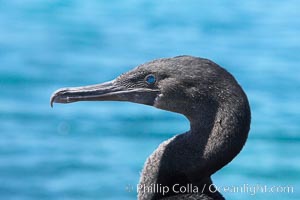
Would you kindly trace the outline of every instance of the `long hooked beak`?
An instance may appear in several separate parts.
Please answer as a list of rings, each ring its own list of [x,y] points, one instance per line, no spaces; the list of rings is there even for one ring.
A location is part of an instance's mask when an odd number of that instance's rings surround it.
[[[158,89],[142,88],[127,88],[121,85],[117,84],[115,80],[103,83],[94,85],[79,87],[63,88],[58,90],[53,93],[50,99],[50,104],[52,108],[54,103],[70,103],[80,101],[127,101],[131,102],[144,104],[149,105],[153,105],[155,99],[159,91]]]

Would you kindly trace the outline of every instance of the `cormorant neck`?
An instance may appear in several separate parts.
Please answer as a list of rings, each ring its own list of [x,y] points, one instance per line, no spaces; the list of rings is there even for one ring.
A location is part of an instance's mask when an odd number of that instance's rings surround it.
[[[238,154],[244,145],[248,136],[250,121],[250,110],[247,98],[245,95],[244,98],[237,99],[233,98],[228,98],[228,101],[218,101],[218,103],[209,103],[199,106],[199,110],[196,110],[188,116],[190,123],[189,140],[195,141],[190,144],[195,146],[198,150],[198,162],[203,162],[199,166],[198,170],[202,172],[200,178],[198,175],[198,182],[202,178],[207,178],[227,164]]]
[[[220,104],[200,106],[191,113],[186,115],[190,122],[191,129],[187,133],[178,135],[162,143],[147,160],[143,169],[140,182],[139,197],[140,200],[157,199],[168,196],[179,195],[171,191],[164,196],[156,191],[150,191],[144,189],[154,186],[166,186],[170,188],[176,184],[184,185],[191,184],[201,189],[204,185],[208,185],[212,183],[210,177],[214,173],[231,161],[241,150],[247,138],[250,122],[250,108],[246,97],[230,101]],[[210,193],[210,191],[204,191],[205,194],[216,199],[224,199],[220,193]]]

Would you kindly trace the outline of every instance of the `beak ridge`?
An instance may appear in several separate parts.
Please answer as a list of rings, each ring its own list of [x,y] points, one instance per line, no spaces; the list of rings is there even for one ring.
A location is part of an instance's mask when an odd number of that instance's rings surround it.
[[[78,101],[88,101],[97,100],[93,98],[95,98],[103,96],[106,94],[112,93],[112,92],[120,90],[120,88],[114,87],[114,81],[111,81],[100,84],[92,85],[87,86],[79,87],[62,88],[57,90],[51,95],[50,102],[52,108],[54,103],[70,103]]]
[[[153,105],[155,98],[159,91],[158,89],[142,88],[128,88],[116,83],[116,80],[94,85],[79,87],[63,88],[58,90],[53,93],[50,99],[50,104],[52,108],[54,103],[70,103],[80,101],[126,101],[150,105]]]

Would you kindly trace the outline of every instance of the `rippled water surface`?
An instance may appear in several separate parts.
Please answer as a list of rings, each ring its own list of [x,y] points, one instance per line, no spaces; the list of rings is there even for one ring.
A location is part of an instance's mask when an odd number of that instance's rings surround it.
[[[112,200],[136,198],[136,193],[125,191],[126,186],[138,184],[139,173],[147,157],[160,143],[176,134],[188,130],[189,126],[188,121],[182,116],[145,106],[128,103],[96,102],[56,105],[52,110],[49,105],[49,98],[52,92],[60,87],[92,84],[110,80],[122,73],[142,63],[156,58],[169,57],[185,54],[209,58],[220,64],[233,74],[243,87],[248,95],[252,110],[252,127],[247,144],[237,158],[213,176],[214,183],[218,186],[268,186],[291,186],[294,192],[237,192],[222,192],[229,199],[300,199],[300,124],[300,91],[300,22],[299,1],[229,1],[219,2],[189,0],[185,1],[174,0],[158,1],[137,0],[117,1],[89,1],[69,0],[63,1],[12,0],[0,2],[0,187],[0,199],[15,199],[31,200],[40,199],[105,199]]]

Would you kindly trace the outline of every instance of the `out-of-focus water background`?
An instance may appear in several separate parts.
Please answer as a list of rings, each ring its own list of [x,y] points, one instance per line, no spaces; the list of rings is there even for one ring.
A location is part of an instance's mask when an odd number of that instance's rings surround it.
[[[188,121],[182,116],[150,107],[122,102],[83,102],[65,105],[56,105],[51,109],[49,103],[50,93],[61,87],[94,84],[110,80],[138,65],[156,58],[169,57],[185,54],[209,58],[221,65],[233,74],[245,90],[248,95],[252,110],[252,125],[248,141],[242,152],[228,165],[213,176],[214,183],[218,186],[249,186],[248,192],[222,192],[227,199],[300,199],[300,107],[299,103],[300,95],[300,4],[298,0],[276,1],[206,1],[190,0],[186,1],[172,0],[161,1],[131,0],[122,1],[36,0],[1,0],[0,5],[0,183],[0,199],[10,200],[61,199],[83,200],[88,199],[128,200],[136,198],[136,192],[127,192],[126,187],[137,184],[144,161],[161,142],[177,134],[188,130],[189,126]],[[290,191],[272,191],[252,193],[250,189],[257,185],[270,187],[275,186],[291,186]]]

